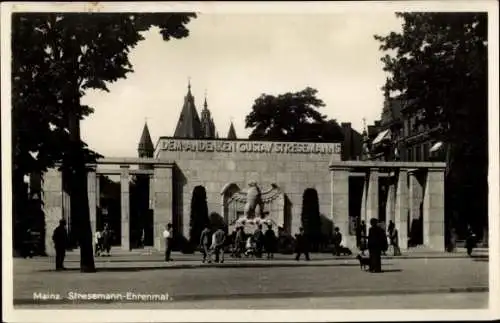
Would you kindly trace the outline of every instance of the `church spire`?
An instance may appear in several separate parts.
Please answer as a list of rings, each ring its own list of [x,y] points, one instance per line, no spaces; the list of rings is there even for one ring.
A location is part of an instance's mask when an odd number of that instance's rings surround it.
[[[194,98],[191,93],[191,83],[189,78],[188,83],[188,91],[184,99],[184,104],[174,133],[174,137],[179,138],[200,138],[202,134],[201,129],[201,124],[199,116],[195,106],[195,102]]]
[[[236,133],[234,127],[233,122],[231,121],[227,137],[227,139],[232,140],[238,139],[237,138]]]
[[[211,116],[211,114],[208,108],[207,99],[207,93],[205,89],[204,107],[201,113],[201,133],[203,138],[211,138],[209,139],[215,138],[215,125]]]
[[[154,153],[154,148],[153,143],[151,139],[150,133],[148,127],[147,122],[146,120],[138,146],[138,156],[142,158],[152,158]]]

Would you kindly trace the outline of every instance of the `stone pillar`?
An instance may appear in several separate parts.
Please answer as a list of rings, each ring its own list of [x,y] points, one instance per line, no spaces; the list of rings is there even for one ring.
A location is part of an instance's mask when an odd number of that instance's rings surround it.
[[[356,241],[355,236],[351,236],[349,233],[349,168],[336,168],[331,170],[331,183],[332,203],[331,208],[333,225],[338,227],[344,238],[346,246],[351,249],[356,248]]]
[[[368,182],[369,180],[369,173],[366,173],[364,178],[363,185],[362,200],[361,204],[361,208],[360,221],[365,221],[365,225],[366,223],[368,229],[367,216],[366,210],[367,204]]]
[[[416,172],[412,171],[413,172],[409,172],[409,202],[410,216],[410,220],[418,220],[420,217],[420,205],[423,200],[423,187],[418,178]]]
[[[389,183],[388,190],[386,208],[386,228],[387,228],[390,222],[390,221],[395,222],[395,210],[396,194],[397,178],[391,176],[390,181],[390,185]]]
[[[42,190],[43,211],[45,216],[45,250],[47,255],[51,256],[55,255],[55,247],[52,240],[52,236],[55,229],[59,224],[59,220],[63,219],[62,198],[62,175],[57,169],[50,169],[43,175]]]
[[[379,201],[379,176],[378,169],[374,168],[371,168],[369,174],[366,201],[366,219],[367,229],[370,225],[370,219],[374,218],[378,219],[379,217],[378,211]]]
[[[97,166],[93,165],[88,168],[87,179],[88,202],[89,204],[89,214],[92,234],[95,234],[96,230],[96,223],[97,201],[97,193],[96,189],[97,185],[96,167]],[[92,239],[94,245],[95,243],[95,239]]]
[[[408,216],[409,212],[408,205],[408,175],[407,170],[401,169],[397,175],[396,193],[395,200],[395,221],[394,219],[395,226],[398,231],[398,239],[399,245],[401,249],[408,249]]]
[[[444,169],[428,169],[426,184],[424,195],[423,218],[423,239],[424,245],[440,251],[445,251],[445,227],[444,192]]]
[[[96,195],[96,207],[99,209],[101,205],[100,204],[100,176],[102,175],[96,174],[96,189],[95,187]]]
[[[168,165],[156,165],[154,171],[153,189],[154,195],[154,247],[158,250],[165,250],[165,242],[162,235],[166,225],[173,222],[173,188],[172,167]],[[174,235],[177,234],[174,230]]]
[[[121,172],[120,177],[121,199],[121,246],[122,250],[130,250],[130,218],[129,187],[129,165],[121,165],[120,168]]]

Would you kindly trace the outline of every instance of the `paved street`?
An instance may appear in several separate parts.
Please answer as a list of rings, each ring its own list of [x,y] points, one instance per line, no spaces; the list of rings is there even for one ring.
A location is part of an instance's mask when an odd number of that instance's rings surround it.
[[[65,298],[69,292],[88,293],[108,293],[125,294],[129,292],[140,294],[168,294],[171,301],[152,304],[122,301],[81,301],[77,304],[67,299],[65,306],[84,308],[124,306],[129,309],[133,307],[186,308],[200,307],[207,308],[266,308],[275,306],[279,308],[295,308],[292,304],[300,303],[303,308],[343,308],[348,299],[357,299],[351,305],[355,308],[371,303],[375,309],[383,298],[389,307],[407,308],[421,304],[424,309],[430,306],[447,308],[487,306],[487,293],[462,293],[467,292],[486,292],[488,285],[488,263],[486,259],[474,258],[385,259],[383,263],[384,274],[372,274],[361,271],[355,259],[334,259],[317,255],[316,260],[297,262],[287,255],[281,255],[277,260],[246,260],[238,261],[230,258],[222,265],[201,265],[196,256],[175,254],[177,261],[170,263],[161,262],[157,255],[145,256],[121,255],[97,260],[98,273],[84,274],[78,271],[79,264],[77,255],[70,255],[66,265],[70,270],[63,272],[52,271],[52,258],[14,259],[14,304],[24,306],[33,305],[33,292],[58,294]],[[60,301],[38,301],[56,309],[62,305]],[[446,293],[447,297],[427,298],[423,294]],[[428,300],[414,303],[412,299]]]

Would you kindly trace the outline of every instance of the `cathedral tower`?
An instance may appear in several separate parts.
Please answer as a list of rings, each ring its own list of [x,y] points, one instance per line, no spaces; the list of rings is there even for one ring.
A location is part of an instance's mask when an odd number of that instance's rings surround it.
[[[213,119],[209,110],[208,109],[207,98],[205,93],[204,107],[201,113],[201,134],[203,138],[212,139],[216,137],[215,125]]]
[[[174,134],[174,138],[201,138],[202,136],[201,122],[197,111],[195,105],[195,101],[193,96],[191,93],[191,85],[189,81],[188,86],[188,92],[184,99],[184,103]]]
[[[154,152],[154,148],[153,144],[148,127],[147,122],[146,122],[144,126],[143,130],[138,146],[138,157],[143,158],[153,158]]]

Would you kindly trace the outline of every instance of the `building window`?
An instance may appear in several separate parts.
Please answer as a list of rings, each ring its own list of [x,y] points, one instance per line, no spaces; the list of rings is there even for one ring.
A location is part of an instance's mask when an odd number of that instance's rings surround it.
[[[408,148],[407,151],[407,161],[413,161],[413,150],[412,148]]]
[[[415,148],[416,152],[415,153],[415,161],[419,162],[420,160],[421,162],[421,146],[417,145]]]

